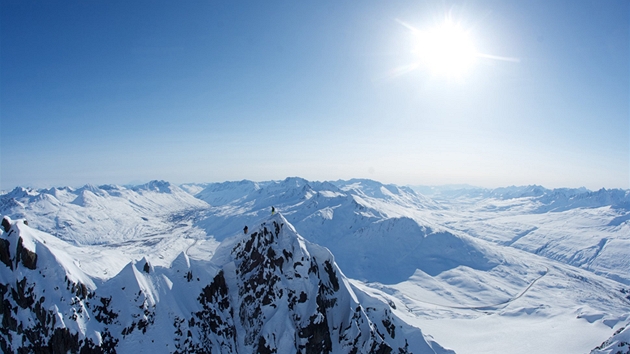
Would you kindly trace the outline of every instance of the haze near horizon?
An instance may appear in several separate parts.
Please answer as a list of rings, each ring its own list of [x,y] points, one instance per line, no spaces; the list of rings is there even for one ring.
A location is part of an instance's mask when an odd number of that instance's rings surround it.
[[[116,183],[162,179],[177,183],[249,179],[258,181],[300,176],[310,180],[365,178],[402,185],[470,184],[485,187],[538,184],[545,187],[630,188],[630,69],[630,3],[612,0],[604,2],[570,1],[417,1],[343,3],[325,2],[132,2],[114,1],[68,2],[3,1],[0,6],[0,191],[22,186],[53,186]]]

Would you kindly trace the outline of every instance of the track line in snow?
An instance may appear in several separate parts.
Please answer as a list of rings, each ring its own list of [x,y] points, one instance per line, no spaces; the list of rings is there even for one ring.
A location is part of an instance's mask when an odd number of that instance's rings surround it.
[[[550,268],[546,267],[545,271],[538,277],[531,282],[525,289],[515,296],[505,301],[498,303],[489,305],[473,306],[465,306],[447,305],[441,304],[415,299],[413,300],[416,302],[427,304],[440,307],[452,309],[471,310],[491,310],[492,308],[506,305],[520,298],[531,289],[534,284],[543,277],[548,274]]]
[[[510,240],[509,241],[499,242],[499,244],[502,244],[506,246],[511,246],[518,241],[523,238],[527,236],[538,229],[538,227],[534,227],[532,228],[527,230],[520,233],[515,236]]]
[[[187,256],[191,256],[188,253],[191,247],[192,247],[197,244],[198,239],[194,239],[194,242],[190,245],[188,246],[184,252],[186,255]]]

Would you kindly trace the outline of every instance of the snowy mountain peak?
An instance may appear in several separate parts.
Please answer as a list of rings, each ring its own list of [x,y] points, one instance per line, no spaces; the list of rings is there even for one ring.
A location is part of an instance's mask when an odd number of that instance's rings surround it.
[[[287,187],[299,188],[309,184],[309,183],[310,182],[303,178],[299,177],[287,177],[287,178],[280,182],[280,185]]]
[[[20,187],[18,186],[4,196],[6,198],[13,198],[17,199],[22,198],[33,196],[37,194],[35,191],[29,188]]]
[[[260,189],[260,187],[258,183],[247,180],[241,180],[243,181],[233,182],[212,183],[199,192],[195,194],[196,197],[207,202],[209,204],[213,206],[225,205],[242,199],[243,197]]]
[[[260,224],[254,231],[226,241],[218,250],[213,260],[221,264],[221,269],[210,285],[204,289],[204,294],[201,300],[204,305],[203,319],[222,318],[216,322],[220,332],[227,335],[215,344],[230,352],[240,347],[239,352],[264,352],[347,353],[368,352],[372,353],[407,352],[427,352],[446,351],[433,342],[424,341],[412,350],[406,338],[396,337],[396,329],[405,326],[386,309],[388,305],[381,304],[382,308],[371,315],[358,301],[355,293],[337,266],[332,255],[327,249],[310,243],[297,234],[293,226],[279,213]],[[423,338],[421,332],[416,331],[415,336]]]
[[[145,184],[136,186],[131,189],[138,192],[143,191],[147,191],[163,193],[171,193],[176,190],[180,190],[180,188],[174,185],[169,182],[161,180],[153,180]]]
[[[37,267],[37,263],[36,242],[27,234],[21,235],[19,231],[18,224],[24,225],[24,220],[13,221],[6,215],[2,220],[2,224],[3,236],[0,240],[0,261],[11,269],[18,269],[18,267],[25,267],[32,270]]]
[[[3,308],[3,326],[0,332],[0,349],[4,352],[93,352],[104,353],[127,352],[220,353],[391,353],[451,353],[394,315],[389,304],[373,299],[365,307],[357,299],[370,297],[350,285],[327,249],[304,240],[282,215],[277,214],[262,222],[252,232],[225,240],[210,260],[190,260],[184,251],[167,267],[153,266],[146,257],[129,263],[111,279],[94,281],[77,267],[77,261],[64,251],[70,246],[53,236],[31,229],[21,220],[3,219],[3,232],[0,242],[0,298]]]
[[[97,186],[91,184],[87,184],[82,187],[76,190],[76,193],[90,192],[94,194],[95,195],[101,196],[105,196],[106,194],[102,189]]]

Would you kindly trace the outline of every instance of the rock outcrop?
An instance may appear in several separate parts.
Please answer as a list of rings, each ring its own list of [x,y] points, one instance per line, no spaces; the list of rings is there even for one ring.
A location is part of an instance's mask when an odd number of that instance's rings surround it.
[[[248,234],[225,240],[210,261],[193,261],[182,253],[169,268],[153,266],[144,259],[129,264],[113,278],[103,281],[92,279],[80,270],[64,250],[49,245],[60,242],[50,235],[32,229],[20,221],[13,222],[0,238],[0,311],[2,326],[0,330],[0,349],[4,352],[91,353],[138,352],[208,353],[451,353],[424,336],[420,330],[406,324],[392,314],[388,304],[375,300],[366,307],[358,301],[357,293],[337,266],[329,250],[302,239],[282,215],[275,215]]]

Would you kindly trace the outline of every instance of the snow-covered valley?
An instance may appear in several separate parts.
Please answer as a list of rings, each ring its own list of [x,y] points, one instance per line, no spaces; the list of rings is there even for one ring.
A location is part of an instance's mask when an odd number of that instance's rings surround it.
[[[436,353],[452,351],[459,353],[587,353],[599,346],[597,353],[628,352],[628,332],[619,330],[630,323],[630,196],[626,190],[549,190],[536,186],[495,189],[414,189],[365,180],[315,182],[289,177],[282,181],[256,182],[249,181],[177,185],[159,180],[135,187],[108,186],[38,190],[22,188],[0,195],[0,213],[11,221],[1,237],[7,253],[0,265],[4,300],[2,343],[4,351],[50,344],[72,335],[78,348],[109,348],[118,352],[150,352],[167,348],[168,352],[292,352],[392,352]],[[28,263],[23,255],[36,254],[36,265]]]

